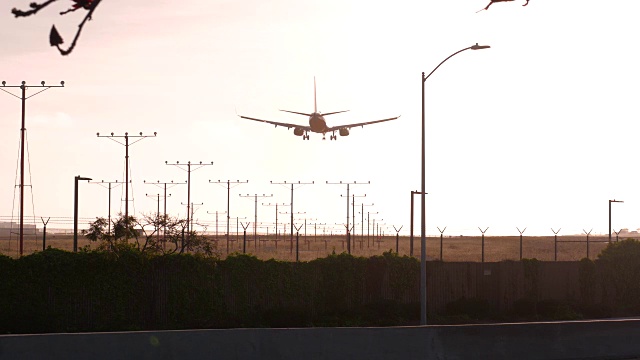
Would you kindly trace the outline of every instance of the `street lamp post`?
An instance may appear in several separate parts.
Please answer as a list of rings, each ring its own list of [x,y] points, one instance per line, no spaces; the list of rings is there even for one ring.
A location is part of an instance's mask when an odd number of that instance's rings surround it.
[[[78,182],[81,180],[91,181],[93,179],[85,177],[77,176],[75,176],[74,186],[74,230],[73,251],[77,253],[78,236],[77,238],[78,228]]]
[[[608,232],[609,238],[609,243],[611,243],[611,207],[611,203],[613,202],[617,202],[622,203],[625,201],[620,201],[613,199],[615,200],[609,200],[609,208],[608,206],[609,214],[609,234]]]
[[[421,80],[422,92],[422,127],[421,136],[422,140],[421,163],[421,271],[420,282],[421,304],[421,314],[420,325],[427,325],[426,308],[427,304],[426,299],[426,240],[425,235],[426,231],[425,216],[425,131],[425,89],[424,85],[426,80],[446,61],[457,54],[466,50],[477,50],[489,48],[489,46],[481,46],[476,43],[476,44],[457,51],[446,58],[439,64],[426,76],[423,71]]]

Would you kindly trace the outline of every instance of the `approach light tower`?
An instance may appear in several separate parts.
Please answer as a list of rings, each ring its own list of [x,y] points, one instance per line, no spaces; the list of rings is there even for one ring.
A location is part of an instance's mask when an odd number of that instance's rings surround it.
[[[350,255],[349,241],[350,237],[349,216],[349,195],[350,185],[359,185],[370,184],[370,181],[365,182],[361,182],[353,181],[352,183],[340,181],[338,182],[331,183],[328,181],[326,181],[326,184],[339,185],[345,185],[347,186],[347,190],[346,199],[347,200],[346,207],[346,226],[345,224],[346,232],[346,236],[348,247],[348,252]]]
[[[178,160],[176,163],[168,163],[168,161],[165,161],[165,164],[175,166],[187,172],[188,177],[187,178],[187,234],[190,230],[190,223],[189,218],[190,220],[191,207],[190,209],[191,203],[191,172],[197,170],[202,167],[209,165],[213,165],[213,160],[209,163],[204,163],[200,160],[199,164],[194,163],[192,164],[190,160],[185,164],[180,164]],[[194,169],[191,168],[192,165],[197,167]],[[186,169],[183,167],[186,166]]]
[[[305,185],[309,185],[314,184],[314,181],[308,182],[303,182],[299,181],[295,182],[289,182],[285,181],[281,182],[276,182],[270,181],[270,184],[286,186],[290,186],[291,195],[290,200],[290,210],[291,216],[290,223],[291,221],[290,240],[293,244],[293,233],[294,223],[293,219],[294,209],[294,190]]]
[[[37,87],[27,85],[25,81],[22,81],[20,85],[6,85],[6,81],[2,81],[0,89],[8,94],[20,99],[22,104],[21,118],[20,143],[20,176],[19,191],[20,195],[19,200],[20,204],[19,209],[19,256],[23,255],[24,220],[24,165],[25,149],[26,127],[25,121],[26,109],[26,100],[51,88],[60,87],[64,87],[64,81],[60,81],[60,85],[45,85],[45,81],[41,81],[38,91],[28,97],[26,95],[26,90],[31,87]],[[18,96],[8,91],[4,90],[4,88],[21,88],[21,96]]]
[[[129,145],[132,145],[146,138],[151,137],[156,137],[158,132],[154,132],[153,135],[145,135],[141,132],[137,135],[130,135],[126,132],[122,135],[115,135],[112,131],[110,135],[102,135],[98,132],[96,137],[104,137],[124,146],[125,146],[125,219],[127,219],[128,221],[129,213],[128,209],[129,203]],[[138,138],[138,139],[129,144],[129,138]],[[116,139],[118,138],[124,138],[124,144]]]
[[[213,182],[212,180],[209,180],[209,183],[214,183],[221,184],[226,183],[227,193],[227,209],[226,213],[227,217],[226,236],[227,253],[229,253],[230,231],[229,226],[230,228],[230,218],[231,220],[230,211],[230,189],[237,186],[241,184],[248,183],[248,180],[244,181],[237,180],[235,181],[228,180],[226,181],[217,180],[217,182]],[[231,186],[232,183],[235,186]]]

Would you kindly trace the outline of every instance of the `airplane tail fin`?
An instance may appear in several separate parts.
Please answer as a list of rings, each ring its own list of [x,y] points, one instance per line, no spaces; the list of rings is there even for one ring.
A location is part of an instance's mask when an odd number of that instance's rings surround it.
[[[317,113],[317,108],[316,91],[316,80],[314,75],[314,113]]]

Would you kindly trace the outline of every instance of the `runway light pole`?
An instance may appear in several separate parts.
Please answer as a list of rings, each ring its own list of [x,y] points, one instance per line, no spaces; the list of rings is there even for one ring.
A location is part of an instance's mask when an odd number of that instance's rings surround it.
[[[615,200],[609,200],[609,208],[608,206],[609,214],[609,243],[611,243],[611,231],[611,203],[615,202],[624,203],[624,201],[620,201],[613,199]]]
[[[340,182],[334,182],[332,183],[326,180],[326,184],[339,185],[346,185],[347,187],[347,192],[346,197],[347,201],[346,206],[346,226],[345,224],[346,232],[346,240],[348,248],[348,254],[351,254],[350,247],[350,231],[351,227],[349,225],[349,186],[352,185],[357,185],[370,184],[370,181],[365,182],[367,183],[354,181],[352,183],[339,181]]]
[[[116,187],[122,184],[122,183],[117,181],[117,180],[112,182],[101,180],[101,182],[93,182],[97,184],[98,184],[103,187],[105,183],[109,186],[105,187],[108,189],[108,220],[107,218],[108,224],[108,230],[107,234],[111,234],[111,196],[112,184],[116,184]]]
[[[23,255],[24,220],[24,188],[25,152],[26,130],[26,100],[51,88],[64,87],[64,81],[60,81],[60,85],[45,85],[45,81],[41,81],[41,89],[36,85],[27,85],[25,81],[22,81],[20,85],[7,85],[6,82],[2,80],[0,90],[21,100],[21,123],[20,158],[20,176],[19,191],[20,195],[19,218],[19,256]],[[5,88],[21,88],[21,96],[18,96],[4,89]],[[26,97],[26,90],[32,87],[40,91]]]
[[[181,183],[176,183],[172,180],[169,182],[161,182],[158,179],[156,183],[151,182],[147,183],[145,179],[143,182],[145,184],[155,185],[159,187],[164,189],[164,219],[163,224],[164,222],[163,237],[163,245],[164,247],[164,242],[166,242],[166,234],[167,212],[167,197],[171,197],[171,194],[167,195],[167,189],[181,184],[187,184],[187,182],[186,181]],[[168,188],[167,185],[171,185]]]
[[[294,209],[294,190],[305,185],[310,185],[314,184],[314,181],[308,182],[304,182],[298,181],[297,183],[284,181],[282,182],[276,182],[270,181],[270,184],[281,185],[286,187],[290,185],[291,196],[290,199],[290,210],[291,216],[290,223],[291,221],[290,237],[290,241],[293,245],[293,233],[294,223],[293,219]],[[284,233],[283,236],[284,239]]]
[[[125,146],[125,209],[125,218],[128,222],[129,212],[128,210],[129,206],[129,183],[130,185],[129,176],[129,146],[134,144],[146,138],[153,137],[157,137],[157,132],[153,132],[153,135],[145,135],[141,132],[137,135],[130,135],[126,132],[122,135],[116,135],[112,132],[108,135],[102,135],[98,132],[96,137],[102,137],[107,138],[121,145]],[[138,138],[138,139],[130,143],[128,138]],[[124,138],[125,142],[123,143],[117,140],[117,138]]]
[[[426,76],[423,71],[421,80],[422,92],[422,128],[421,135],[422,139],[421,164],[421,271],[420,282],[421,298],[421,314],[420,325],[427,325],[427,318],[426,313],[427,309],[426,292],[426,240],[425,235],[426,231],[425,214],[425,128],[425,89],[424,85],[426,80],[445,62],[452,57],[466,50],[477,50],[489,48],[491,46],[480,45],[476,44],[457,51],[446,58],[439,64]]]
[[[212,180],[209,180],[209,183],[216,183],[220,185],[226,183],[227,193],[227,212],[226,210],[227,217],[226,236],[227,254],[229,253],[230,231],[230,222],[231,218],[230,213],[230,189],[239,185],[242,184],[248,183],[248,180],[244,181],[237,180],[235,181],[228,180],[226,181],[217,180],[217,182],[213,182]],[[234,186],[230,186],[233,182]]]
[[[195,171],[205,166],[209,165],[213,165],[213,160],[209,163],[204,163],[201,161],[198,163],[191,163],[191,161],[187,161],[187,163],[180,164],[178,160],[176,163],[168,163],[168,161],[165,161],[165,164],[175,166],[187,172],[187,217],[186,221],[187,227],[187,233],[189,233],[191,229],[190,228],[190,214],[192,211],[190,210],[191,198],[191,172]],[[192,167],[193,166],[196,168],[192,169]],[[186,169],[184,168],[186,165]]]
[[[81,180],[91,181],[93,179],[85,177],[83,177],[79,176],[75,176],[74,187],[74,230],[73,251],[77,253],[78,236],[77,238],[78,230],[78,182]]]

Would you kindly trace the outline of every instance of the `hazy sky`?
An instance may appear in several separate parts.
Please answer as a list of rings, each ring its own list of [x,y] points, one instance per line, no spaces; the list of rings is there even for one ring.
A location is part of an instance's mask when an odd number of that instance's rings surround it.
[[[95,133],[159,134],[129,147],[134,203],[130,213],[155,213],[156,201],[145,196],[161,190],[142,181],[186,181],[187,173],[164,162],[215,162],[192,173],[191,201],[205,204],[196,208],[196,220],[214,222],[213,212],[226,210],[227,188],[207,181],[250,180],[231,190],[231,216],[254,218],[254,201],[237,194],[274,194],[259,203],[290,203],[290,189],[268,182],[316,182],[295,190],[294,211],[304,212],[310,223],[345,223],[347,187],[324,182],[372,182],[351,187],[357,203],[375,204],[364,209],[388,225],[409,227],[410,190],[420,190],[421,71],[428,73],[450,54],[476,43],[490,45],[492,49],[462,52],[445,63],[426,81],[427,163],[427,233],[438,234],[436,226],[448,228],[445,234],[479,234],[477,227],[489,227],[487,235],[517,235],[516,227],[527,228],[525,235],[552,235],[550,227],[569,235],[593,228],[593,234],[608,232],[608,199],[623,199],[625,204],[614,204],[613,229],[640,227],[640,186],[636,161],[638,146],[639,53],[637,46],[639,2],[634,0],[603,1],[571,0],[498,3],[485,12],[486,0],[385,2],[317,0],[228,1],[214,0],[153,1],[104,0],[86,27],[74,52],[65,58],[47,44],[53,22],[69,44],[83,13],[58,16],[71,2],[63,0],[33,17],[14,19],[10,7],[28,8],[28,1],[13,1],[0,10],[0,79],[10,84],[66,81],[65,88],[52,89],[27,100],[28,145],[35,216],[72,217],[74,175],[109,181],[123,181],[125,148]],[[0,92],[0,159],[4,171],[0,181],[0,216],[18,214],[17,171],[20,128],[20,100]],[[307,125],[307,118],[277,111],[283,109],[304,112],[313,111],[313,76],[317,79],[318,111],[351,111],[327,117],[330,126],[402,115],[400,120],[353,129],[350,136],[331,141],[313,133],[307,142],[287,130],[238,118],[236,114]],[[97,185],[80,184],[80,217],[89,218],[107,215],[107,190]],[[169,190],[168,213],[185,215],[186,185]],[[258,205],[259,222],[275,222],[275,208]],[[118,199],[124,198],[120,188],[113,191],[112,214],[125,209]],[[32,215],[32,198],[27,190],[25,213]],[[416,230],[419,234],[419,203],[416,198]]]

